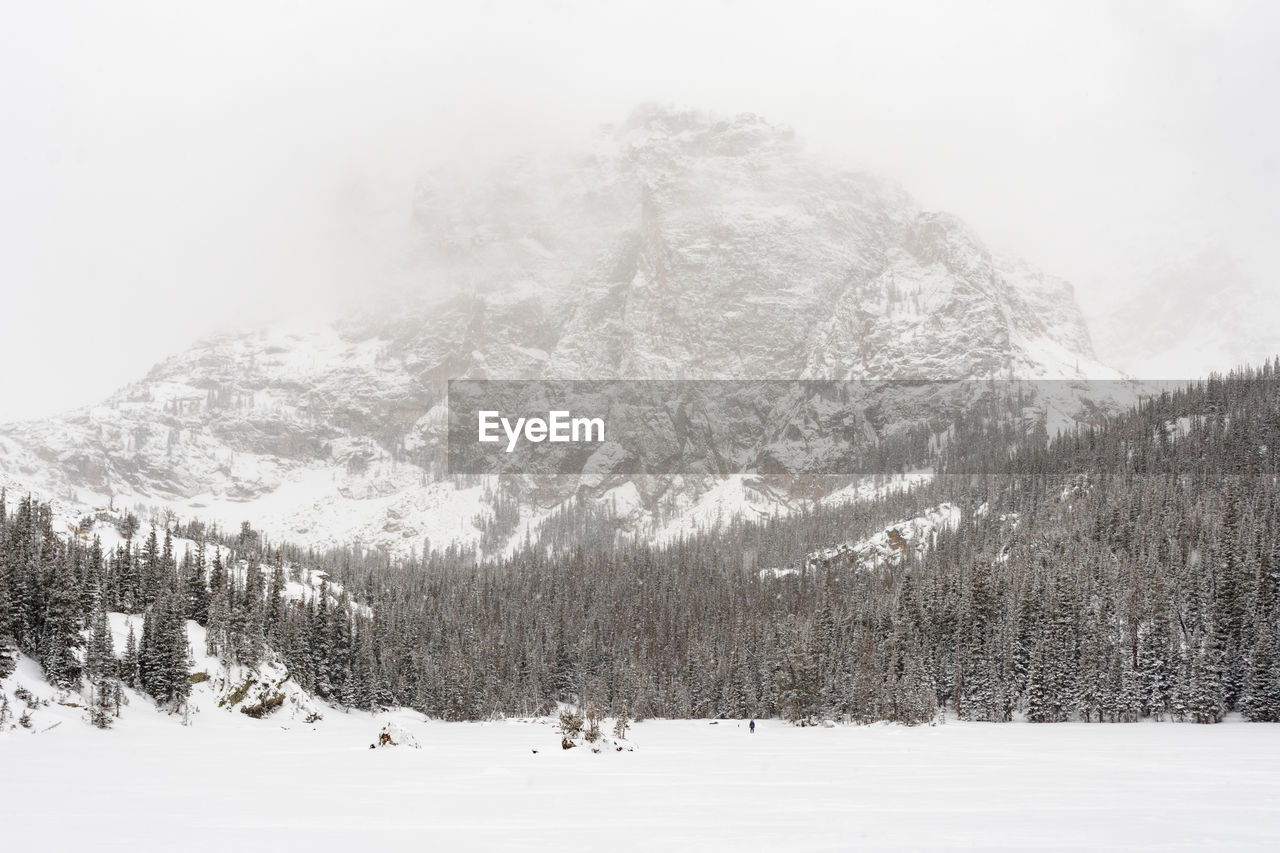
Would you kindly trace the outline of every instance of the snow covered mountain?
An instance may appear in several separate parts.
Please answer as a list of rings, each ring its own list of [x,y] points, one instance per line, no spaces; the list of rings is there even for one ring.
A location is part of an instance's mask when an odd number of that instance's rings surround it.
[[[1099,364],[1070,285],[1014,259],[994,254],[956,218],[922,208],[900,188],[870,176],[835,169],[806,154],[790,130],[749,114],[726,119],[697,112],[645,107],[577,153],[518,159],[480,178],[441,170],[422,181],[412,213],[416,237],[408,250],[415,287],[363,302],[359,311],[326,326],[264,329],[206,340],[156,366],[149,374],[101,403],[55,419],[0,426],[0,480],[84,504],[166,504],[188,514],[235,523],[247,517],[272,534],[319,545],[359,542],[404,551],[456,541],[477,542],[500,521],[501,535],[519,538],[564,499],[564,493],[512,499],[493,481],[444,477],[440,442],[445,384],[450,378],[830,378],[834,379],[1113,378],[1118,375]],[[593,496],[634,516],[658,514],[653,493],[617,481]],[[687,485],[677,510],[694,509],[713,484]]]
[[[1273,320],[1280,312],[1276,298],[1243,270],[1230,254],[1218,248],[1208,248],[1183,261],[1172,263],[1149,274],[1145,284],[1118,304],[1112,306],[1095,321],[1098,345],[1108,361],[1131,375],[1145,379],[1186,379],[1270,360],[1276,356],[1276,338]]]

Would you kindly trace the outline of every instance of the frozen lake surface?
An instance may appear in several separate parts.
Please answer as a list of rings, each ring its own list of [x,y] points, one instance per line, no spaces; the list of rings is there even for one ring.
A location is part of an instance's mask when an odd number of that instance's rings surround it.
[[[132,708],[114,731],[100,732],[74,720],[37,735],[18,729],[0,735],[0,846],[7,850],[227,850],[556,849],[642,850],[1045,849],[1280,849],[1280,725],[1220,724],[1057,725],[948,723],[935,727],[872,726],[802,729],[764,720],[753,736],[737,721],[647,721],[633,727],[634,752],[593,754],[582,748],[563,752],[550,721],[510,721],[487,724],[424,722],[409,712],[378,716],[331,712],[315,726],[204,711],[186,728],[173,718]],[[368,749],[386,718],[394,719],[419,738],[423,748]]]

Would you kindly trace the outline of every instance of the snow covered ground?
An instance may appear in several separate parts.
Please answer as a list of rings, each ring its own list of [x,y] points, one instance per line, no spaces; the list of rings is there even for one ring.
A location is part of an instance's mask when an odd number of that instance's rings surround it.
[[[187,727],[172,717],[131,709],[113,732],[70,723],[36,735],[20,729],[0,734],[0,850],[257,850],[520,849],[684,850],[1003,849],[1280,849],[1280,726],[1231,723],[1220,725],[964,724],[916,728],[886,726],[801,729],[765,720],[753,736],[737,721],[646,721],[632,728],[635,752],[562,751],[550,721],[510,721],[487,724],[425,722],[410,712],[382,715],[327,713],[319,723],[202,713]],[[417,736],[423,748],[368,749],[389,718]]]

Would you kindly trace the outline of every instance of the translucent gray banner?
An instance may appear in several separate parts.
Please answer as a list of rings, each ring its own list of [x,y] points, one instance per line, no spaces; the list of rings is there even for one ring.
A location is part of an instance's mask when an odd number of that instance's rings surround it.
[[[490,474],[616,476],[662,475],[861,475],[925,464],[941,449],[958,418],[987,416],[1000,419],[1007,429],[1053,433],[1081,424],[1098,424],[1148,395],[1183,383],[1063,380],[948,381],[704,380],[453,380],[448,385],[448,465],[451,474]]]

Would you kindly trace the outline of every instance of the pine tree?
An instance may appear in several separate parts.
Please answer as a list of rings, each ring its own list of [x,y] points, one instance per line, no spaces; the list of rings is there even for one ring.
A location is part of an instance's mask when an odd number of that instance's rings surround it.
[[[58,559],[51,570],[48,585],[48,596],[42,623],[40,658],[50,683],[63,688],[71,689],[80,686],[82,668],[77,652],[83,644],[78,590],[73,572],[63,559]]]
[[[121,662],[121,678],[126,685],[132,688],[139,689],[141,685],[140,660],[140,649],[132,622],[130,620],[125,652]]]
[[[191,686],[190,676],[191,662],[183,600],[176,594],[170,594],[163,606],[162,666],[163,670],[163,698],[175,707],[184,702],[190,694]]]
[[[1053,691],[1051,683],[1052,675],[1045,648],[1045,640],[1040,640],[1033,649],[1028,673],[1026,690],[1027,718],[1032,722],[1053,722],[1057,719],[1053,705]]]
[[[259,537],[257,532],[253,530],[250,522],[246,520],[242,522],[241,528],[236,543],[236,549],[239,555],[247,560],[251,563],[255,561],[252,558],[256,553],[259,542]]]
[[[154,697],[161,691],[160,674],[162,670],[160,655],[156,614],[154,606],[148,608],[143,615],[143,623],[141,635],[137,650],[138,686],[144,692]]]
[[[1225,711],[1219,668],[1220,653],[1212,634],[1202,644],[1194,660],[1188,687],[1187,706],[1191,718],[1198,723],[1219,723]]]
[[[115,678],[109,678],[93,683],[89,712],[90,722],[99,729],[106,729],[111,727],[114,719],[118,714],[118,695]]]
[[[117,676],[117,663],[114,653],[113,642],[107,614],[105,610],[98,610],[91,619],[90,638],[86,651],[85,664],[86,675],[93,681],[99,682],[105,678]]]
[[[1244,695],[1241,702],[1241,711],[1246,719],[1255,722],[1280,722],[1280,664],[1278,660],[1273,631],[1269,625],[1263,624],[1257,633],[1257,638],[1251,654],[1250,667]]]
[[[236,661],[249,669],[256,669],[262,661],[265,651],[265,640],[263,628],[261,607],[254,607],[248,601],[242,606],[232,611],[232,630]]]
[[[1000,689],[998,674],[1002,667],[997,639],[999,625],[992,571],[989,563],[979,562],[972,570],[968,587],[969,596],[963,621],[963,636],[959,653],[962,669],[962,700],[959,704],[959,714],[964,720],[1003,721],[1005,712],[999,699]]]
[[[903,669],[898,678],[895,692],[897,699],[897,713],[893,719],[907,725],[914,725],[934,721],[938,714],[938,709],[935,686],[926,672],[918,649],[912,648],[906,654]]]
[[[207,556],[205,539],[201,535],[192,563],[191,573],[184,584],[187,597],[187,616],[201,625],[207,625],[209,619],[210,591],[206,574]]]
[[[82,609],[91,613],[99,608],[107,608],[109,604],[107,600],[107,580],[100,538],[95,535],[86,555],[85,573],[82,585]]]
[[[6,586],[0,581],[0,679],[4,678],[13,672],[16,666],[19,652],[17,640],[13,632],[11,611]]]
[[[145,607],[152,605],[159,597],[163,586],[162,565],[156,528],[153,523],[141,555],[140,567],[141,583],[141,597],[140,606]]]
[[[124,542],[118,549],[116,559],[119,590],[119,604],[126,613],[137,613],[142,606],[142,586],[131,536],[127,535]]]
[[[1090,620],[1082,644],[1079,673],[1079,688],[1077,696],[1077,709],[1081,720],[1089,722],[1095,719],[1100,723],[1115,703],[1112,686],[1111,672],[1113,653],[1110,641],[1110,634],[1103,614],[1095,613]]]
[[[801,646],[793,651],[781,675],[780,690],[780,700],[783,712],[787,719],[796,722],[805,720],[817,713],[819,692],[817,665],[806,646]]]
[[[1214,550],[1212,573],[1213,589],[1212,609],[1213,645],[1218,658],[1213,662],[1224,707],[1229,710],[1236,706],[1244,682],[1244,630],[1246,609],[1245,592],[1246,560],[1242,548],[1242,524],[1244,512],[1235,487],[1229,486],[1226,493],[1222,529]]]
[[[558,728],[565,743],[571,743],[581,734],[585,721],[582,713],[575,708],[565,707],[558,716]]]
[[[613,732],[615,737],[619,739],[625,739],[630,723],[630,713],[624,705],[616,714]]]
[[[230,663],[232,657],[229,639],[230,620],[225,589],[219,585],[214,585],[211,592],[206,631],[206,654],[217,658],[224,663]]]
[[[139,651],[139,669],[141,688],[161,703],[176,708],[190,693],[190,654],[188,649],[183,602],[177,594],[170,592],[165,594],[145,613],[142,642]]]
[[[160,571],[161,589],[173,589],[177,578],[176,565],[173,548],[172,532],[166,523],[160,563]]]
[[[1040,616],[1040,609],[1039,605],[1043,598],[1043,591],[1032,587],[1019,603],[1016,622],[1017,626],[1011,656],[1011,686],[1014,693],[1022,695],[1027,689],[1032,657],[1037,640]]]
[[[1144,712],[1158,720],[1172,713],[1174,694],[1177,686],[1176,657],[1172,620],[1170,619],[1168,595],[1163,573],[1157,569],[1152,588],[1149,608],[1151,613],[1140,631],[1139,648],[1139,689]]]
[[[1066,721],[1078,703],[1078,669],[1080,642],[1078,626],[1078,616],[1080,609],[1078,586],[1072,578],[1058,574],[1054,580],[1055,593],[1051,608],[1048,632],[1052,653],[1048,659],[1051,716],[1053,721]]]
[[[274,642],[279,643],[283,626],[285,603],[284,597],[286,588],[286,581],[281,554],[277,550],[267,597],[265,619],[266,636]]]
[[[13,576],[10,566],[10,555],[11,541],[8,535],[7,523],[6,492],[0,487],[0,679],[7,677],[16,667],[19,651],[18,640],[15,634],[11,592]]]

